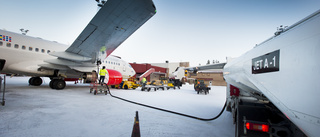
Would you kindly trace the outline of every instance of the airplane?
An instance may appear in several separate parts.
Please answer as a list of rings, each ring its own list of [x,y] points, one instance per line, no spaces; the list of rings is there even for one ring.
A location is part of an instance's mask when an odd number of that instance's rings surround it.
[[[101,8],[73,43],[69,46],[52,41],[44,40],[43,39],[15,33],[3,30],[0,30],[0,71],[1,73],[31,76],[29,80],[30,85],[38,86],[41,85],[42,81],[40,77],[49,77],[51,80],[49,85],[53,89],[59,90],[64,89],[66,85],[65,80],[75,78],[89,78],[93,70],[97,70],[95,69],[105,61],[109,62],[101,65],[113,67],[108,69],[109,77],[106,77],[109,85],[115,84],[120,84],[122,81],[122,77],[131,75],[134,73],[130,73],[133,69],[128,64],[115,57],[109,56],[119,45],[131,35],[147,21],[156,14],[156,8],[152,0],[109,0],[103,4],[105,5],[99,5]],[[129,72],[122,75],[117,69],[122,68],[122,72],[125,71]],[[115,67],[117,65],[120,67]]]

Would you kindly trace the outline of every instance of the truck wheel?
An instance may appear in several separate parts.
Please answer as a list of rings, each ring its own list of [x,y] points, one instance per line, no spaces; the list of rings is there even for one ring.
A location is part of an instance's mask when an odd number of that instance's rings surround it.
[[[124,89],[128,89],[128,85],[124,85]]]
[[[97,93],[97,90],[94,90],[94,95],[98,94]]]
[[[199,92],[201,90],[199,88],[195,88],[195,90]]]

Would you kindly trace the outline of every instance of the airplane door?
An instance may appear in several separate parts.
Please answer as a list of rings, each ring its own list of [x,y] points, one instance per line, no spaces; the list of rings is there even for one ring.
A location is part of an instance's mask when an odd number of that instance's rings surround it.
[[[0,59],[0,71],[3,69],[5,64],[6,60]]]

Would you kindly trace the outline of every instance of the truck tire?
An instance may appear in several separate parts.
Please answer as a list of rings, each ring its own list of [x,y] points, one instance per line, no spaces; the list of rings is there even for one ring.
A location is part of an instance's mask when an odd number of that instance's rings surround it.
[[[97,93],[97,90],[94,90],[94,95],[98,94]]]

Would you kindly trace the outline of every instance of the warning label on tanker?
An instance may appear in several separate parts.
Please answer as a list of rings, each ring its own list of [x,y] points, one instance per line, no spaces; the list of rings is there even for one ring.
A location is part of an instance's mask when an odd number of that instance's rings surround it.
[[[279,71],[279,66],[280,62],[279,57],[280,59],[280,50],[277,50],[266,54],[252,59],[252,74],[266,73],[269,72]]]

